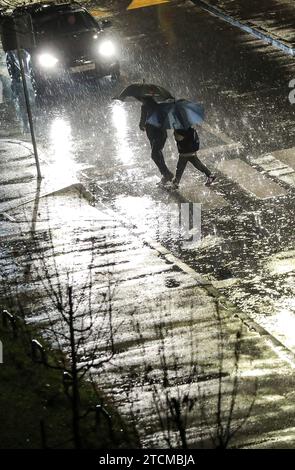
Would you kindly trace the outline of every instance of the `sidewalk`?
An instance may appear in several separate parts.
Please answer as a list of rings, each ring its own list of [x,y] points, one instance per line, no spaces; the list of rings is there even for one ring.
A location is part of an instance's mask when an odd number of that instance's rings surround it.
[[[6,212],[12,208],[25,203],[43,195],[48,194],[73,185],[80,187],[76,177],[76,168],[72,165],[67,165],[66,157],[61,155],[56,156],[64,159],[64,162],[56,159],[53,155],[45,155],[39,147],[39,154],[41,173],[45,177],[38,181],[36,177],[36,171],[35,160],[31,143],[27,141],[8,138],[6,139],[0,139],[0,215],[6,217]]]
[[[293,55],[295,54],[295,5],[293,0],[205,0],[192,0],[197,4],[219,16],[225,15],[225,20],[231,22],[237,26],[243,27],[250,32],[259,36],[263,39],[268,40],[278,47]],[[240,24],[234,23],[239,22]]]
[[[93,368],[92,373],[99,386],[110,396],[121,414],[130,422],[132,412],[144,447],[167,447],[157,413],[155,404],[166,413],[162,396],[176,397],[184,407],[189,399],[197,399],[197,403],[189,414],[186,428],[189,447],[212,446],[210,434],[217,435],[216,413],[219,398],[218,389],[222,388],[221,416],[227,421],[236,376],[234,351],[237,344],[236,334],[242,335],[235,409],[230,421],[232,430],[241,425],[254,398],[255,402],[249,419],[229,444],[241,448],[295,448],[294,371],[295,361],[263,331],[258,332],[253,325],[241,320],[242,316],[212,285],[156,243],[142,239],[111,212],[90,206],[81,194],[80,187],[72,186],[41,199],[36,191],[34,201],[20,206],[15,199],[15,209],[5,207],[9,217],[1,222],[0,243],[0,270],[7,283],[1,283],[0,298],[10,297],[17,309],[21,305],[28,321],[39,324],[41,331],[48,312],[52,312],[52,303],[45,288],[58,284],[62,289],[67,285],[69,272],[77,297],[83,298],[86,280],[91,266],[93,279],[93,308],[97,307],[97,297],[111,286],[114,341],[116,354],[103,370]],[[28,193],[32,199],[33,182],[30,176],[21,183],[10,179],[10,194],[17,193],[23,202]],[[17,155],[8,148],[2,168],[2,183],[6,169],[12,167]],[[217,303],[220,309],[222,333],[217,314]],[[206,419],[201,426],[200,408]],[[53,311],[55,321],[60,324],[57,311]],[[40,261],[40,253],[46,253],[46,258]],[[178,448],[177,434],[172,439]],[[40,270],[44,261],[47,269]],[[259,387],[255,393],[256,379]]]

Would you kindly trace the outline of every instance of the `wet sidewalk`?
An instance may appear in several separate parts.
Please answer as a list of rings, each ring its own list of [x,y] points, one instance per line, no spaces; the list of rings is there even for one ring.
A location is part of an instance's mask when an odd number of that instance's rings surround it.
[[[40,179],[36,178],[37,173],[34,155],[32,145],[29,140],[21,140],[10,138],[5,139],[0,139],[0,214],[5,217],[6,212],[15,207],[23,204],[43,195],[48,194],[73,185],[80,186],[76,176],[77,169],[73,163],[70,165],[65,155],[60,153],[51,155],[39,149],[39,157],[42,175],[45,175]]]
[[[263,330],[259,331],[208,282],[158,244],[141,236],[114,213],[103,207],[92,207],[75,185],[42,198],[37,192],[33,201],[7,210],[8,218],[1,222],[0,245],[1,298],[9,299],[11,309],[18,311],[21,307],[28,321],[38,324],[46,337],[54,342],[54,334],[48,330],[48,320],[54,329],[63,331],[62,322],[51,296],[57,290],[65,293],[70,281],[74,291],[74,300],[87,318],[89,306],[87,287],[91,276],[91,309],[100,313],[100,295],[111,295],[113,357],[101,368],[99,364],[110,346],[107,337],[101,337],[99,356],[91,369],[92,376],[100,387],[110,396],[124,417],[136,427],[143,447],[167,447],[168,438],[174,447],[181,447],[180,433],[173,429],[167,408],[167,400],[180,409],[185,423],[185,433],[188,445],[193,448],[216,446],[230,434],[229,446],[241,448],[295,448],[294,372],[295,360]],[[28,193],[32,188],[30,179],[23,182],[22,194]],[[104,318],[98,316],[96,329],[105,328]],[[8,152],[6,156],[6,168],[11,158],[11,165],[15,157]],[[86,347],[91,350],[93,338],[90,334]],[[18,182],[9,184],[16,187],[14,192],[19,191]]]
[[[222,13],[248,26],[265,35],[280,41],[291,49],[295,49],[295,5],[293,0],[206,0],[193,0],[196,4],[205,7],[213,8],[212,12]]]

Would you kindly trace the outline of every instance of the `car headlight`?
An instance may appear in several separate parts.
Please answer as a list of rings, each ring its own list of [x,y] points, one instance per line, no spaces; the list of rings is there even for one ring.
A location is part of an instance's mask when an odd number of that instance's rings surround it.
[[[115,55],[116,51],[116,49],[112,41],[107,40],[107,41],[102,42],[99,46],[99,50],[98,48],[100,54],[105,57],[111,57]]]
[[[40,65],[45,68],[51,68],[55,66],[57,64],[58,60],[58,59],[51,54],[49,53],[43,53],[38,56],[38,60]]]

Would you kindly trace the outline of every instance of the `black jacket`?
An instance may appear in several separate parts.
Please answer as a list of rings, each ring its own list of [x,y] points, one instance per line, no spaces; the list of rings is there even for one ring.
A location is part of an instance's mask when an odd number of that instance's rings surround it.
[[[196,130],[191,127],[185,130],[178,130],[176,129],[174,134],[179,154],[193,153],[199,150],[200,143],[199,141],[199,137]]]
[[[150,125],[146,123],[147,120],[151,115],[157,108],[157,103],[151,98],[146,98],[144,102],[141,107],[141,114],[140,118],[139,127],[142,129],[146,127],[146,125]]]

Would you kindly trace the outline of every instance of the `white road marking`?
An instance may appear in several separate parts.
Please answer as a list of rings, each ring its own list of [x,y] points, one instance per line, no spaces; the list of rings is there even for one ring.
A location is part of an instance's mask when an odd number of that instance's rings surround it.
[[[270,176],[274,176],[281,181],[295,188],[295,148],[291,148],[272,152],[268,154],[250,160],[254,163],[258,165]]]
[[[240,159],[236,159],[232,160],[225,160],[217,164],[217,169],[230,178],[246,191],[260,199],[265,199],[285,195],[286,191],[277,184],[260,173],[245,162]]]
[[[283,162],[295,170],[295,148],[291,148],[289,149],[285,149],[278,151],[272,152],[271,154],[273,157],[274,158],[279,160]]]
[[[229,204],[224,198],[215,192],[211,189],[199,183],[189,184],[187,186],[185,182],[180,187],[179,191],[180,195],[184,197],[187,201],[201,204],[203,209],[213,209],[225,207]]]

